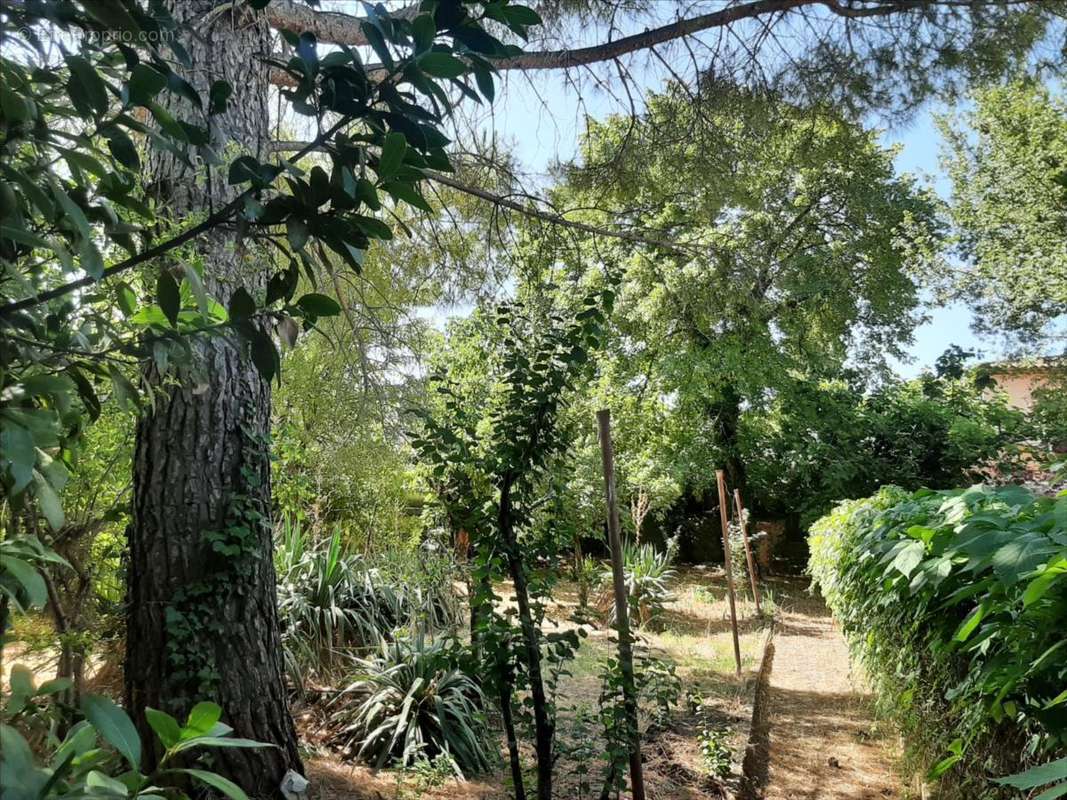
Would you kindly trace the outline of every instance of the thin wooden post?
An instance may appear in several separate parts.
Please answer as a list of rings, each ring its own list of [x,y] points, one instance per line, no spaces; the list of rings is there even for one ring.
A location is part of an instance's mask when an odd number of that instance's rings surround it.
[[[633,733],[629,758],[632,795],[633,800],[645,800],[645,792],[638,725],[638,711],[628,610],[628,603],[616,492],[613,449],[610,426],[610,412],[605,409],[597,412],[606,495],[606,508],[613,577],[619,660],[622,671],[624,704],[627,722]]]
[[[735,506],[742,534],[750,580],[751,589],[755,604],[757,615],[761,615],[761,608],[760,597],[756,579],[754,558],[751,549],[747,528],[747,522],[739,489],[735,488],[734,493]]]
[[[716,472],[724,553],[725,570],[727,578],[728,596],[731,618],[733,643],[737,676],[741,675],[741,663],[734,583],[732,572],[731,554],[729,538],[729,510],[725,476],[723,470],[717,470]]]

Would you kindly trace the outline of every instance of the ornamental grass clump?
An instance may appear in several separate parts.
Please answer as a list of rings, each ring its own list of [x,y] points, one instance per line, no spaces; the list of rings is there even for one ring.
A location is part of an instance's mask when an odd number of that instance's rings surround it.
[[[496,763],[497,755],[490,740],[484,712],[485,702],[478,684],[461,667],[459,645],[442,641],[430,642],[422,635],[413,638],[381,643],[379,651],[370,658],[356,660],[352,682],[337,695],[330,721],[335,732],[333,739],[349,753],[377,767],[392,765],[407,767],[420,760],[445,758],[459,778],[489,770]]]
[[[1067,739],[1067,495],[1039,497],[1023,487],[974,487],[959,490],[910,492],[887,486],[870,498],[842,503],[811,527],[809,570],[878,692],[881,704],[901,727],[910,746],[912,761],[932,780],[940,780],[941,797],[999,797],[989,779],[1064,755]]]

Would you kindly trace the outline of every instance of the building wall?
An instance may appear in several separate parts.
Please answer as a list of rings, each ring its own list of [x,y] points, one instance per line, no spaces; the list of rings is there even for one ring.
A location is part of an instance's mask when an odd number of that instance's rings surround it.
[[[1010,405],[1021,410],[1029,411],[1033,404],[1033,393],[1035,389],[1050,384],[1050,379],[1047,371],[1035,371],[1029,372],[1017,371],[1001,373],[991,372],[990,376],[996,381],[997,388],[1006,394]]]

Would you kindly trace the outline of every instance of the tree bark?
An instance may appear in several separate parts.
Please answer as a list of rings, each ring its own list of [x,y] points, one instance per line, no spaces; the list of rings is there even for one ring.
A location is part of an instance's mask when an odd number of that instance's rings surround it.
[[[235,338],[226,335],[194,340],[192,363],[166,382],[149,366],[142,381],[155,398],[138,421],[134,461],[132,522],[130,527],[127,610],[126,703],[141,735],[150,767],[159,754],[143,710],[152,706],[183,717],[198,700],[214,700],[224,709],[222,719],[239,735],[275,746],[253,749],[226,748],[213,751],[214,767],[256,797],[278,796],[280,780],[288,769],[302,770],[284,684],[272,551],[269,470],[270,391]],[[266,153],[269,131],[267,72],[257,58],[270,50],[270,32],[265,20],[245,7],[202,24],[216,0],[173,0],[167,4],[174,17],[196,32],[184,41],[193,63],[184,73],[205,99],[213,80],[226,80],[234,90],[226,112],[211,117],[211,139],[217,152],[235,148],[256,155]],[[235,196],[224,175],[191,170],[167,152],[151,151],[145,164],[162,210],[173,218],[209,213]],[[266,283],[268,258],[248,250],[232,232],[214,230],[196,240],[208,290],[224,305],[238,285],[256,295]],[[187,119],[195,116],[186,100],[170,102]]]

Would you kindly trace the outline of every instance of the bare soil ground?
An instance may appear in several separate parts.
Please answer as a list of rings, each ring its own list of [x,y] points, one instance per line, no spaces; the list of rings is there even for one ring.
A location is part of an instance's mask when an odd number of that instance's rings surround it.
[[[862,678],[851,671],[847,647],[820,598],[809,595],[802,580],[792,579],[781,585],[772,669],[770,675],[768,721],[769,759],[763,764],[766,800],[881,800],[901,797],[901,779],[893,770],[898,758],[893,741],[874,721],[869,692],[863,685]]]

